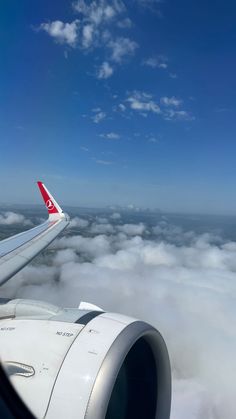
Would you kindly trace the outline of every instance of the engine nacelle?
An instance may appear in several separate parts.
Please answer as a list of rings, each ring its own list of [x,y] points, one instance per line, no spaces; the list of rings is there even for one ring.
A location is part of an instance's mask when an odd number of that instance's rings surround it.
[[[106,313],[98,310],[64,309],[42,302],[29,300],[11,300],[0,306],[0,359],[10,379],[21,398],[37,418],[100,419],[126,419],[130,418],[141,419],[168,419],[170,415],[171,391],[171,378],[169,358],[165,343],[159,332],[147,323],[120,314]]]

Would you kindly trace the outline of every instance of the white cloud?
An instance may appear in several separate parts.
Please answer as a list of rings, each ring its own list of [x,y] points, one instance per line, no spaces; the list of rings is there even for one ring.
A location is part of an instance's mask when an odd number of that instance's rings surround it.
[[[75,13],[79,18],[70,23],[57,20],[47,23],[42,23],[38,28],[45,31],[59,43],[66,44],[72,47],[77,47],[84,53],[92,52],[97,49],[104,54],[104,61],[100,68],[96,73],[96,77],[100,79],[107,79],[114,73],[114,64],[121,64],[126,57],[134,55],[135,51],[138,47],[137,43],[129,38],[121,36],[117,37],[116,32],[120,32],[121,29],[126,29],[131,26],[132,22],[127,16],[127,10],[125,4],[120,0],[94,0],[89,2],[82,0],[78,0],[72,4]],[[107,61],[108,53],[113,62],[113,66]],[[67,51],[64,56],[68,57]]]
[[[95,115],[91,117],[92,121],[97,124],[98,123],[105,119],[106,117],[106,113],[102,111],[99,110]]]
[[[86,220],[76,216],[77,217],[72,218],[69,225],[70,228],[77,227],[84,229],[84,228],[88,227],[89,223],[88,220]]]
[[[127,99],[127,101],[130,105],[131,109],[138,111],[151,112],[156,114],[160,114],[161,110],[158,104],[152,100],[152,95],[148,94],[144,92],[136,91],[134,91]]]
[[[162,116],[166,120],[192,121],[196,118],[189,112],[184,110],[178,109],[179,110],[173,109],[169,107],[179,108],[183,101],[179,99],[174,96],[170,97],[165,96],[160,99],[160,101],[162,108],[159,105],[155,99],[154,101],[153,95],[142,91],[136,90],[130,93],[129,91],[126,102],[128,102],[131,109],[139,112],[141,116],[147,117],[148,113],[153,113]],[[150,142],[155,142],[154,140]]]
[[[86,49],[90,47],[93,41],[94,33],[94,26],[90,24],[85,24],[82,30],[82,47]]]
[[[235,419],[235,408],[236,332],[235,327],[236,309],[235,305],[236,289],[235,275],[236,271],[236,244],[229,242],[216,245],[215,238],[207,234],[198,236],[193,232],[184,232],[180,229],[165,222],[157,226],[156,234],[163,234],[165,239],[146,240],[140,236],[126,238],[126,234],[99,235],[93,238],[77,236],[64,237],[56,241],[47,257],[50,265],[28,266],[2,287],[2,293],[8,298],[35,298],[66,306],[78,306],[80,299],[102,306],[107,311],[118,311],[147,321],[159,329],[166,341],[171,360],[173,381],[173,390],[171,419],[216,419],[220,418]]]
[[[119,231],[128,235],[133,236],[137,235],[141,235],[145,232],[146,228],[146,226],[142,223],[138,223],[140,224],[126,224],[117,227],[118,231]]]
[[[161,104],[162,104],[168,107],[170,106],[179,107],[182,103],[183,101],[179,99],[174,96],[170,97],[165,96],[160,99]]]
[[[100,224],[94,223],[91,225],[90,232],[93,234],[111,234],[115,233],[115,229],[114,228],[111,224],[107,223]]]
[[[104,61],[98,70],[97,74],[97,78],[100,79],[106,79],[112,76],[113,72],[114,72],[113,68],[108,62]]]
[[[58,250],[54,258],[53,259],[53,264],[56,266],[61,266],[67,263],[72,262],[79,262],[79,259],[76,253],[73,249],[67,248],[69,249]]]
[[[108,44],[108,46],[111,50],[111,58],[114,62],[119,63],[121,63],[123,59],[127,56],[129,56],[133,55],[138,47],[138,44],[134,41],[128,38],[123,37],[119,37],[114,40],[111,40]]]
[[[108,133],[99,135],[103,138],[105,138],[111,140],[115,140],[120,138],[120,135],[116,133],[112,132]]]
[[[108,237],[104,235],[99,235],[93,238],[90,238],[79,236],[64,237],[58,240],[54,244],[57,248],[66,249],[70,248],[80,253],[88,255],[93,258],[110,252],[110,241]]]
[[[115,17],[123,13],[125,9],[124,3],[120,0],[110,0],[112,1],[101,0],[93,1],[89,4],[83,0],[79,0],[73,4],[74,10],[83,15],[86,20],[90,21],[96,26],[106,23],[110,23]]]
[[[76,43],[77,37],[77,33],[79,22],[77,19],[70,23],[62,23],[64,22],[58,20],[48,23],[42,23],[39,28],[40,29],[45,31],[46,32],[58,42],[63,44],[67,44],[73,47]]]
[[[25,217],[24,215],[18,213],[10,212],[12,211],[7,211],[1,214],[0,215],[0,225],[4,225],[21,224],[27,226],[32,226],[32,222]]]
[[[168,63],[167,57],[160,55],[155,57],[150,57],[143,61],[143,64],[150,67],[154,69],[156,68],[163,69],[167,69],[168,66],[167,61]]]
[[[114,220],[118,220],[122,218],[121,217],[120,213],[116,212],[115,212],[109,217]]]

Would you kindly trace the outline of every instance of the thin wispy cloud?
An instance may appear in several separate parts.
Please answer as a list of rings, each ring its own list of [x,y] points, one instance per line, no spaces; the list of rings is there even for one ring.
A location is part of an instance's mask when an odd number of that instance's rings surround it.
[[[98,110],[91,118],[94,123],[97,124],[104,120],[106,117],[106,113],[100,110]]]
[[[120,103],[120,105],[119,103],[117,107],[118,109],[119,110],[122,112],[124,112],[126,110],[126,106],[124,104]]]
[[[187,121],[191,121],[195,120],[194,114],[193,116],[190,112],[183,110],[176,110],[170,109],[166,111],[164,118],[167,120],[172,120]]]
[[[159,68],[160,69],[167,69],[168,67],[168,61],[167,57],[162,55],[157,55],[159,56],[153,56],[148,58],[143,61],[143,65],[150,67],[153,69]]]
[[[98,164],[108,166],[113,165],[114,163],[113,161],[100,159],[96,159],[95,162]]]
[[[133,1],[137,7],[138,5],[140,9],[146,11],[154,13],[154,14],[160,18],[163,18],[161,7],[160,7],[163,2],[163,0],[133,0]]]
[[[134,25],[133,24],[130,18],[126,17],[128,18],[124,18],[123,20],[118,21],[117,25],[119,28],[126,29],[130,28]]]

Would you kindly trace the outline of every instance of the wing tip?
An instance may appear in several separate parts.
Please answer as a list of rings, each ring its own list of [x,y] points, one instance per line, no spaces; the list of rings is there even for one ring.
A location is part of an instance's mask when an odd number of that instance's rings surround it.
[[[49,215],[50,220],[52,217],[53,219],[56,217],[60,218],[64,218],[64,214],[63,211],[57,202],[52,195],[48,190],[42,181],[37,181],[37,184],[41,193],[43,199]]]

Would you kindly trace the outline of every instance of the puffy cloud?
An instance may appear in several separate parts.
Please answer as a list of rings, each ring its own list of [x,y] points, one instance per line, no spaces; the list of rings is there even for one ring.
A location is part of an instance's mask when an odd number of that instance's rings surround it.
[[[23,215],[18,213],[15,213],[11,211],[7,211],[0,214],[0,225],[4,225],[21,224],[27,226],[32,226],[32,222]]]
[[[57,20],[47,23],[43,23],[39,26],[39,30],[45,31],[57,42],[78,48],[85,53],[90,52],[97,48],[104,50],[104,59],[110,54],[110,58],[113,62],[113,67],[108,63],[106,58],[96,73],[96,77],[100,79],[107,79],[114,73],[114,65],[122,63],[127,56],[132,56],[139,45],[128,37],[116,36],[114,29],[125,29],[131,26],[132,22],[125,14],[127,10],[122,0],[95,0],[88,2],[83,0],[79,0],[73,3],[74,12],[79,18],[70,23]]]
[[[118,226],[118,231],[122,232],[128,235],[134,236],[135,235],[141,235],[145,232],[146,228],[144,224],[142,223],[137,224],[139,225],[135,224],[125,224],[121,226]]]
[[[168,97],[164,96],[166,97],[162,97],[160,100],[162,104],[168,107],[169,106],[179,107],[182,103],[182,100],[178,99],[177,98],[173,96],[172,97]]]
[[[173,121],[177,120],[181,121],[191,121],[196,118],[189,112],[184,110],[177,109],[175,108],[179,108],[182,103],[182,100],[175,97],[175,96],[170,97],[164,96],[160,98],[160,103],[164,106],[160,107],[156,100],[155,101],[152,94],[136,90],[132,92],[128,92],[126,102],[128,102],[132,110],[139,112],[141,116],[147,117],[148,113],[153,113],[162,116],[166,120]]]
[[[82,30],[82,44],[83,48],[87,49],[88,48],[92,45],[94,35],[95,31],[94,30],[94,26],[90,24],[85,24]]]
[[[99,235],[93,238],[78,236],[62,237],[64,238],[59,239],[55,242],[54,247],[56,246],[57,248],[66,249],[70,248],[80,253],[88,255],[91,257],[95,257],[104,254],[108,253],[110,250],[110,241],[108,237],[104,235]]]
[[[138,44],[134,41],[128,38],[123,37],[119,37],[114,40],[111,40],[108,45],[108,46],[111,50],[111,58],[114,62],[119,63],[121,63],[123,59],[127,56],[130,56],[134,54],[136,49],[138,48]]]
[[[78,256],[75,251],[75,250],[68,248],[69,249],[65,249],[57,251],[57,252],[54,258],[53,257],[53,262],[55,266],[61,266],[65,264],[66,263],[73,262],[77,262],[78,260]]]
[[[96,26],[109,22],[109,23],[118,15],[119,15],[125,11],[125,7],[123,2],[119,0],[114,0],[110,1],[102,0],[93,1],[89,4],[83,0],[79,0],[73,4],[74,10],[83,15],[85,19],[91,22]]]
[[[104,61],[98,70],[97,74],[97,78],[99,79],[106,79],[112,76],[112,75],[114,71],[110,64],[109,63],[105,61],[105,63]]]
[[[83,229],[87,227],[88,227],[89,223],[89,221],[78,217],[77,216],[72,219],[71,219],[69,227],[74,228],[74,227],[83,228]]]
[[[110,224],[109,223],[105,223],[101,224],[93,223],[91,226],[90,232],[93,234],[113,234],[115,231],[114,227]]]
[[[118,220],[122,218],[121,217],[120,213],[116,212],[115,212],[109,217],[114,220]]]
[[[134,91],[127,99],[127,101],[130,105],[131,109],[142,112],[151,112],[156,114],[160,114],[161,110],[159,106],[156,102],[154,102],[151,95],[144,92],[136,91]]]
[[[67,44],[73,47],[76,43],[77,37],[77,33],[79,22],[77,19],[70,23],[65,23],[59,20],[48,23],[42,23],[39,28],[40,29],[45,31],[46,32],[58,42],[63,44]]]
[[[169,224],[167,219],[154,226],[152,239],[147,240],[142,236],[128,236],[126,224],[112,227],[118,232],[110,235],[100,234],[94,237],[83,237],[76,235],[63,237],[55,241],[46,259],[48,266],[43,263],[27,267],[1,288],[5,297],[35,298],[47,300],[60,305],[77,307],[80,300],[89,301],[102,307],[106,310],[117,311],[148,321],[160,330],[166,340],[172,364],[173,388],[171,419],[216,419],[220,418],[235,419],[235,378],[236,362],[235,358],[236,340],[235,320],[236,316],[235,300],[236,292],[236,243],[226,242],[223,238],[207,233],[198,235],[193,231],[183,231],[180,227]],[[141,224],[133,224],[133,231]],[[144,223],[140,231],[146,233]],[[125,227],[126,233],[117,227]]]
[[[107,139],[114,140],[119,139],[120,137],[120,135],[116,133],[112,132],[104,134],[102,134],[100,136]]]

